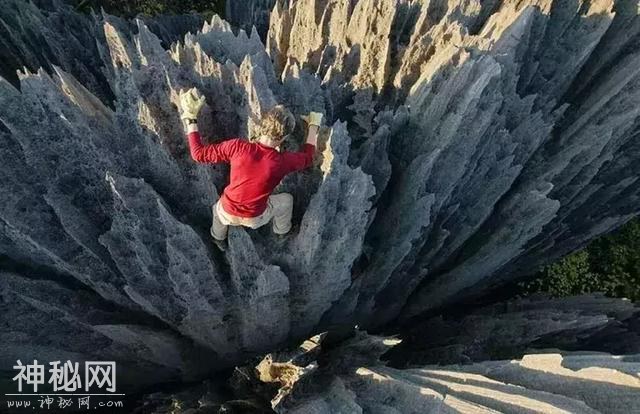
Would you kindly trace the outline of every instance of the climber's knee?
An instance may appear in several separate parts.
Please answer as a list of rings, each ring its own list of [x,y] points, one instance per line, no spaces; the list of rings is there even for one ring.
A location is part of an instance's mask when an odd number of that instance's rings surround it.
[[[228,232],[228,226],[223,225],[222,227],[217,227],[214,225],[212,225],[210,231],[211,235],[214,239],[218,241],[222,241],[226,240]]]
[[[289,232],[292,226],[291,219],[292,219],[293,203],[293,195],[286,193],[282,193],[280,194],[272,195],[269,200],[273,209],[273,231],[277,234],[285,234]]]
[[[228,226],[221,222],[217,209],[218,203],[215,203],[212,208],[212,225],[210,229],[211,236],[216,240],[221,241],[225,240],[227,236],[228,230]]]
[[[275,234],[282,235],[286,234],[291,230],[292,226],[291,221],[287,222],[281,222],[279,223],[278,221],[274,220],[273,225],[273,231]]]
[[[292,210],[293,206],[293,196],[288,193],[281,193],[270,196],[270,199],[273,200],[276,210],[280,209],[281,210]]]

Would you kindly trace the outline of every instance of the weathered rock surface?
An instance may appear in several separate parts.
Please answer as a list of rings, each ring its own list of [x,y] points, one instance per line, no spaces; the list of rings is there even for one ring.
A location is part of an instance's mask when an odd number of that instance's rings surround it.
[[[379,360],[380,355],[401,345],[397,339],[370,336],[358,330],[352,337],[339,343],[326,344],[328,338],[312,338],[296,351],[268,354],[258,365],[239,368],[238,382],[232,382],[233,395],[217,395],[217,400],[212,398],[211,387],[203,383],[171,395],[184,407],[193,407],[193,414],[219,411],[206,411],[213,406],[224,412],[234,412],[240,400],[248,412],[262,413],[267,412],[292,413],[414,413],[418,414],[435,413],[622,413],[635,412],[640,406],[640,361],[637,356],[622,357],[600,352],[561,352],[550,350],[528,353],[516,359],[505,359],[462,365],[415,365],[404,370],[387,366]],[[158,412],[170,412],[170,403],[158,405]],[[245,392],[248,384],[254,392]],[[279,384],[279,389],[271,387],[274,383]],[[565,324],[568,333],[571,327]]]
[[[373,337],[357,330],[353,337],[337,345],[322,343],[310,353],[317,362],[291,360],[299,365],[312,367],[282,400],[274,400],[274,407],[277,412],[322,413],[345,412],[406,413],[430,413],[435,412],[469,413],[486,412],[517,413],[531,412],[540,413],[564,412],[579,413],[625,413],[640,408],[640,378],[638,324],[640,309],[627,301],[594,295],[557,299],[541,297],[520,299],[475,310],[463,315],[435,317],[411,326],[399,335],[404,339]],[[272,357],[277,361],[288,361],[287,353]],[[608,354],[605,349],[613,349],[620,356]],[[619,342],[618,348],[611,348],[611,341]],[[557,346],[573,352],[558,351]],[[379,361],[380,355],[387,363]]]
[[[219,364],[208,348],[196,345],[185,336],[178,335],[168,327],[141,312],[124,311],[101,298],[93,292],[85,289],[69,289],[54,281],[39,279],[45,275],[26,272],[22,274],[0,272],[0,310],[2,314],[2,329],[0,333],[0,386],[7,392],[15,392],[15,386],[9,380],[16,375],[12,368],[18,359],[30,364],[34,358],[40,361],[69,361],[79,362],[99,360],[118,361],[118,380],[123,388],[133,389],[170,381],[191,381],[213,372]]]
[[[403,339],[402,343],[392,349],[385,357],[393,367],[405,367],[432,364],[465,364],[488,360],[520,358],[527,353],[535,353],[542,349],[555,348],[570,351],[610,352],[619,355],[631,355],[640,353],[640,327],[637,322],[640,317],[640,308],[627,301],[594,295],[555,299],[544,297],[530,297],[506,302],[471,310],[467,308],[456,313],[450,312],[412,323],[396,331]]]
[[[332,351],[323,365],[298,381],[289,395],[275,407],[276,412],[297,413],[507,413],[627,413],[640,409],[640,365],[637,358],[622,358],[603,353],[559,353],[529,354],[518,360],[491,361],[468,365],[430,366],[401,370],[388,367],[376,361],[375,355],[394,345],[395,340],[359,335]]]
[[[57,2],[28,3],[10,0],[1,9],[2,75],[0,85],[0,266],[7,269],[2,281],[2,324],[15,323],[14,300],[27,315],[59,308],[36,325],[20,324],[21,334],[1,343],[11,357],[22,338],[29,338],[35,358],[65,351],[85,356],[127,360],[135,370],[137,353],[147,348],[152,356],[160,342],[171,359],[169,367],[141,358],[140,368],[158,370],[157,381],[196,377],[208,369],[231,366],[246,357],[298,341],[332,326],[378,327],[483,293],[502,283],[523,276],[640,213],[640,18],[634,1],[404,1],[301,0],[277,3],[271,18],[266,48],[256,31],[236,33],[218,17],[165,49],[198,17],[129,22],[106,15],[81,16]],[[179,88],[197,86],[208,100],[199,123],[208,142],[249,134],[262,112],[281,102],[298,115],[314,110],[325,112],[329,126],[322,131],[317,169],[289,176],[279,188],[295,196],[295,231],[280,241],[266,228],[253,232],[232,228],[227,251],[218,250],[207,235],[211,209],[226,181],[226,167],[194,164],[189,158],[176,105]],[[84,304],[69,310],[48,292],[87,291]],[[43,339],[76,326],[73,317],[83,322],[77,345]],[[85,319],[82,309],[101,309],[103,303],[112,307],[100,322]],[[31,69],[20,73],[18,86],[10,71],[23,65]],[[301,124],[289,145],[294,149],[302,139]],[[207,351],[205,364],[189,346]],[[103,345],[88,347],[95,334]],[[134,322],[115,315],[140,315]],[[352,394],[337,386],[346,402]],[[255,14],[252,8],[233,12]],[[15,361],[3,360],[1,370]]]

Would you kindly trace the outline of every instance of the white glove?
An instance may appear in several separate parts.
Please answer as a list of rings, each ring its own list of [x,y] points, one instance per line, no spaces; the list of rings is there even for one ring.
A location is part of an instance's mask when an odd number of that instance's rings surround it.
[[[197,119],[198,114],[205,102],[205,97],[200,94],[198,90],[194,87],[186,91],[181,90],[179,95],[180,99],[180,105],[182,112],[181,119]]]
[[[318,126],[320,126],[321,122],[322,122],[323,114],[318,112],[310,112],[309,114],[305,116],[301,116],[301,117],[309,126],[313,125]]]

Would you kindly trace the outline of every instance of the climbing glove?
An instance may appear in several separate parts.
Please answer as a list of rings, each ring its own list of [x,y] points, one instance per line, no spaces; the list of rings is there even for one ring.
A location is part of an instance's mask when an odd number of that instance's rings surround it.
[[[186,120],[193,119],[197,119],[198,114],[205,102],[205,97],[200,94],[198,90],[194,87],[186,91],[180,90],[180,104],[182,111],[181,118]]]
[[[322,120],[323,114],[318,112],[310,112],[309,114],[305,116],[301,116],[301,117],[309,126],[313,125],[318,126],[320,126]]]

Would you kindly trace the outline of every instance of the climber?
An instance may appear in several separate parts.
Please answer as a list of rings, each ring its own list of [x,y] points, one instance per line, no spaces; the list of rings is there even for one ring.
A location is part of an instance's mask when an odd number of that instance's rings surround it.
[[[273,232],[282,236],[290,231],[293,206],[293,198],[289,193],[271,194],[274,189],[287,174],[310,167],[313,161],[322,113],[312,112],[303,118],[308,124],[307,138],[302,152],[289,152],[280,150],[280,146],[295,127],[295,120],[291,112],[281,105],[276,106],[267,112],[250,141],[238,137],[213,144],[203,145],[198,129],[197,116],[206,99],[193,87],[186,91],[180,90],[180,104],[188,138],[191,156],[198,163],[213,163],[226,162],[230,164],[230,182],[217,203],[213,205],[211,235],[218,242],[226,239],[229,226],[242,226],[254,229],[262,226],[272,221]]]

